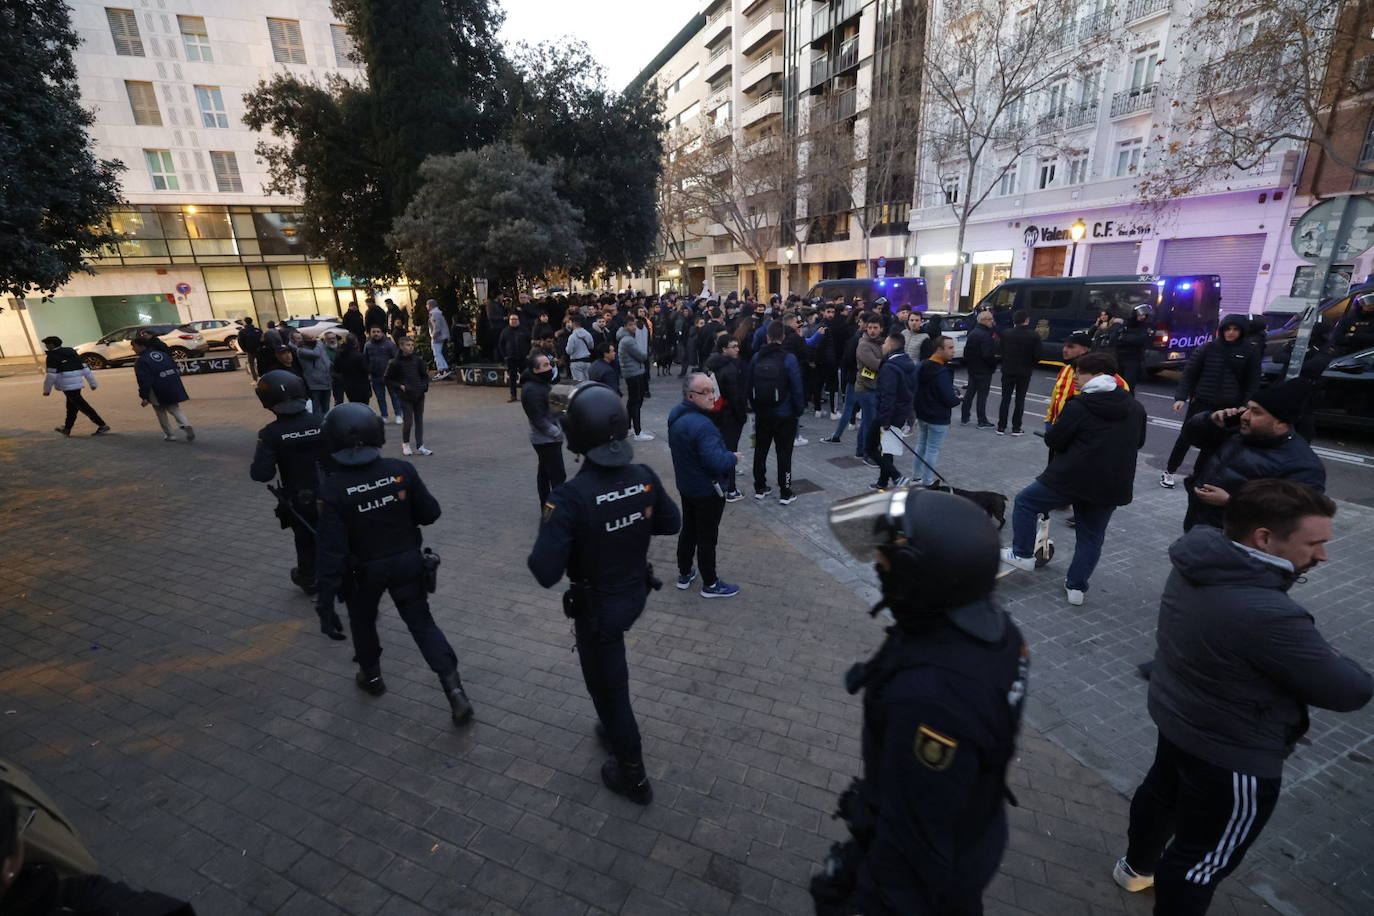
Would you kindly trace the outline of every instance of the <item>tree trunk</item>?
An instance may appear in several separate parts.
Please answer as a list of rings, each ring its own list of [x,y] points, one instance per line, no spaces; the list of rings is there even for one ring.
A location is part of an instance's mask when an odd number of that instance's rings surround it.
[[[757,301],[765,301],[769,291],[767,288],[767,274],[766,261],[762,259],[756,259],[754,266],[754,271],[756,280],[753,290]]]
[[[948,297],[948,311],[954,313],[959,311],[959,300],[963,277],[963,261],[962,256],[967,224],[967,214],[961,214],[956,237],[956,263],[953,269],[953,280]]]

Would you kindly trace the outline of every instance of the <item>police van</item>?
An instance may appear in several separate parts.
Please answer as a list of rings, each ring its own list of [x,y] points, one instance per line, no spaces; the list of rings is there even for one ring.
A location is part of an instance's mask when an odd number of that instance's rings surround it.
[[[857,296],[868,304],[881,297],[889,299],[889,310],[894,314],[902,308],[907,308],[913,311],[925,311],[928,303],[926,282],[924,278],[914,277],[892,277],[880,279],[861,278],[822,280],[810,289],[806,296],[807,300],[822,299],[829,301],[839,297],[847,303]]]
[[[1125,320],[1137,307],[1148,306],[1147,323],[1151,330],[1151,343],[1144,355],[1144,367],[1149,371],[1183,366],[1192,351],[1214,338],[1220,316],[1221,280],[1217,275],[1166,276],[1125,275],[1008,279],[983,297],[977,308],[992,310],[999,328],[1010,328],[1014,311],[1027,311],[1031,326],[1047,341],[1053,354],[1073,332],[1088,331],[1102,311]]]

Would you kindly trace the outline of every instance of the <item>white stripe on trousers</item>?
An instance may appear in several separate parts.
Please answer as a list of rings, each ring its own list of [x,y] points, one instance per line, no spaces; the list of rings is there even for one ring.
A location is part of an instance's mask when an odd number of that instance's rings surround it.
[[[1219,871],[1225,868],[1238,846],[1245,841],[1257,815],[1257,781],[1256,777],[1233,772],[1233,811],[1217,846],[1187,872],[1186,880],[1195,884],[1208,885]]]

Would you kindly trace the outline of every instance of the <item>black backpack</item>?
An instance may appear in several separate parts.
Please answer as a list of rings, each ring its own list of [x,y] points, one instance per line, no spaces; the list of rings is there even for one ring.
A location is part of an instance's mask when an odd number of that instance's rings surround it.
[[[751,403],[756,408],[774,408],[780,406],[788,395],[789,381],[785,362],[787,354],[783,349],[759,356],[754,366],[751,381]]]

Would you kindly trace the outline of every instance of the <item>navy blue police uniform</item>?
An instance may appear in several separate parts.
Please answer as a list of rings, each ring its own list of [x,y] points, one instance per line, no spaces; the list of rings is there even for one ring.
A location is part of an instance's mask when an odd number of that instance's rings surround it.
[[[847,800],[859,853],[854,913],[959,916],[982,913],[981,892],[996,872],[1007,842],[1006,771],[1013,753],[1025,694],[1029,657],[1021,633],[1003,611],[1006,626],[997,642],[984,642],[943,621],[933,621],[930,628],[914,634],[900,626],[891,627],[883,646],[849,683],[850,692],[864,689],[863,778]]]
[[[388,592],[429,667],[442,678],[457,671],[457,656],[430,613],[424,577],[420,526],[432,524],[440,517],[441,509],[409,462],[380,457],[368,463],[354,466],[340,465],[324,475],[319,494],[318,560],[317,571],[320,590],[316,608],[332,608],[335,594],[344,596],[358,665],[365,670],[377,668],[382,652],[376,628],[379,601]]]
[[[640,735],[630,701],[624,635],[644,610],[649,589],[647,556],[651,535],[674,535],[681,527],[681,514],[653,470],[644,465],[602,466],[587,458],[578,474],[553,490],[544,506],[543,522],[527,564],[541,586],[551,588],[567,573],[572,593],[582,593],[564,601],[582,608],[574,620],[577,648],[586,686],[616,760],[628,764],[642,763]]]
[[[316,588],[316,541],[314,529],[317,523],[316,495],[319,488],[319,467],[327,452],[319,414],[303,411],[279,417],[259,431],[250,477],[257,482],[269,482],[280,476],[281,499],[277,506],[277,515],[283,528],[291,528],[298,560],[292,579],[311,593]]]

